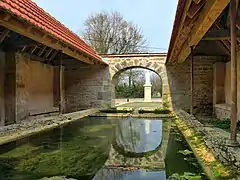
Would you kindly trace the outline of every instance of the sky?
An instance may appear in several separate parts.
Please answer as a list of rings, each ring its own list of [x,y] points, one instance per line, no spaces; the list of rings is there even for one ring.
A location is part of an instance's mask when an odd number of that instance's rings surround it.
[[[103,11],[111,12],[112,11],[117,11],[121,13],[126,21],[131,21],[139,26],[148,42],[149,47],[161,48],[159,49],[150,49],[151,51],[156,52],[167,52],[171,35],[176,9],[177,4],[178,0],[34,0],[37,4],[54,17],[69,28],[74,32],[78,34],[83,30],[83,24],[85,20],[90,14]]]

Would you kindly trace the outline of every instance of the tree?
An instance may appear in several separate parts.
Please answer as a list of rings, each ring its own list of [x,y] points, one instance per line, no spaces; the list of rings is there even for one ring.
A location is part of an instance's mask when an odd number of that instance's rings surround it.
[[[146,41],[139,27],[131,22],[127,22],[119,12],[114,12],[110,13],[104,12],[93,14],[88,17],[84,23],[84,30],[82,34],[83,39],[87,41],[98,53],[102,54],[115,53],[119,54],[128,53],[133,53],[146,52],[144,46],[146,46]]]

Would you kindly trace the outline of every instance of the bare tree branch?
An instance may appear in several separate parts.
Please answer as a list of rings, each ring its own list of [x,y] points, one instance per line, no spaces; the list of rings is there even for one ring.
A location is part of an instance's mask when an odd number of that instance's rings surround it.
[[[82,34],[83,39],[85,39],[97,52],[102,54],[115,53],[121,54],[126,53],[133,53],[146,52],[146,49],[142,46],[146,46],[146,40],[143,35],[139,27],[131,22],[128,22],[124,20],[122,15],[118,12],[106,13],[108,12],[103,12],[99,13],[93,14],[88,17],[84,23],[84,30]]]

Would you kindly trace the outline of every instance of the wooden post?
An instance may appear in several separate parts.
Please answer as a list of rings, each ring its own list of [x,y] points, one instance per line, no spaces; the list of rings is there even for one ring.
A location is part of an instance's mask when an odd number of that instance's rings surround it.
[[[231,132],[229,144],[231,146],[238,146],[236,130],[237,124],[237,57],[236,44],[237,46],[236,33],[236,24],[237,10],[236,5],[237,7],[236,0],[231,0],[230,10],[231,28],[231,100],[232,98],[231,107],[231,129],[230,127]]]
[[[191,88],[190,86],[191,96],[190,108],[190,112],[193,116],[193,107],[194,101],[193,103],[194,99],[194,91],[193,93],[194,87],[194,59],[193,48],[191,45],[191,65],[190,69],[191,77]]]
[[[60,97],[59,110],[62,115],[65,111],[65,84],[64,79],[65,81],[64,74],[64,66],[62,64],[62,59],[60,59],[59,72],[59,81],[60,87],[59,85],[60,90],[59,88],[60,93]]]
[[[5,66],[5,54],[0,52],[0,126],[4,126],[5,124],[5,107],[4,98],[5,100],[4,91],[4,82]]]
[[[7,125],[14,124],[16,121],[16,67],[15,52],[14,50],[12,51],[8,51],[6,52],[5,61],[5,66],[4,85],[4,94],[5,98],[4,102],[5,108],[5,125]]]

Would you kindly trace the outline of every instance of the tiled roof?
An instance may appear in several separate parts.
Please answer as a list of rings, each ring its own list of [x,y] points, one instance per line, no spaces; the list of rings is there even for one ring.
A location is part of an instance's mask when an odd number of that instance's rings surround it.
[[[49,14],[39,7],[35,3],[30,0],[1,0],[0,3],[0,8],[1,8],[8,11],[17,16],[22,18],[38,28],[42,29],[48,33],[65,42],[66,43],[71,45],[92,57],[93,58],[99,61],[104,63],[101,58],[91,47],[84,42],[81,38],[55,19]]]

